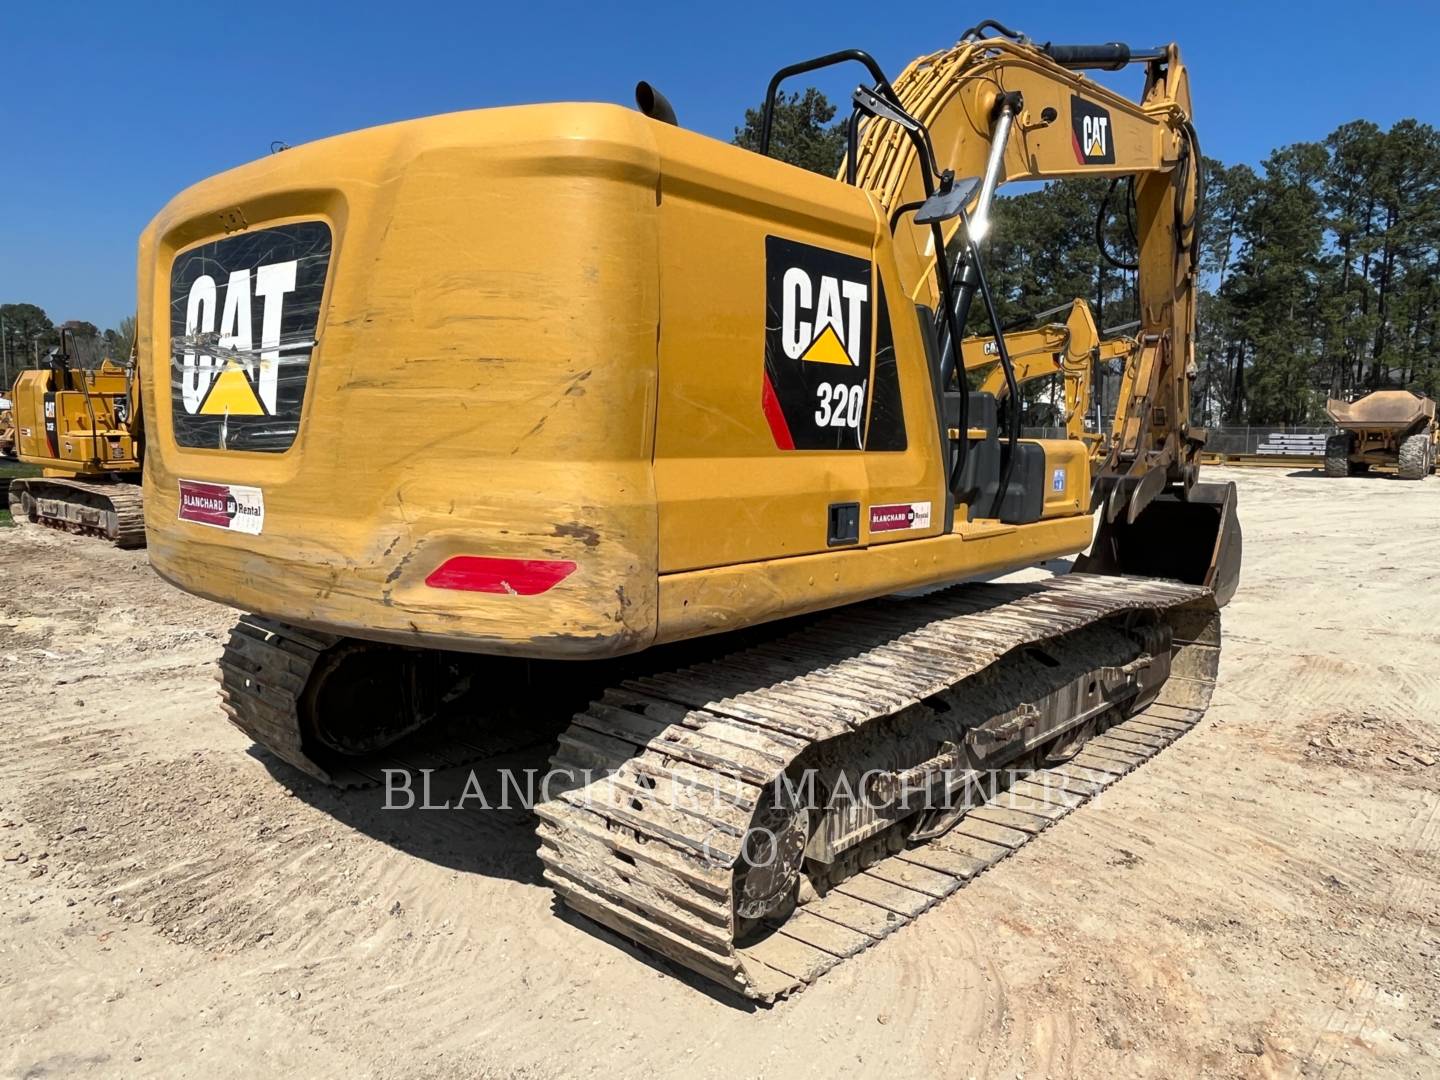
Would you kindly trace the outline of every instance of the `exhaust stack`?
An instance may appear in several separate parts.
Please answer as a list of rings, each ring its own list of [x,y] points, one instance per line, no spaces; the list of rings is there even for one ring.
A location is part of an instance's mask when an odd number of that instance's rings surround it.
[[[678,121],[674,108],[665,96],[651,84],[642,80],[636,84],[635,95],[638,110],[648,117],[678,127]]]

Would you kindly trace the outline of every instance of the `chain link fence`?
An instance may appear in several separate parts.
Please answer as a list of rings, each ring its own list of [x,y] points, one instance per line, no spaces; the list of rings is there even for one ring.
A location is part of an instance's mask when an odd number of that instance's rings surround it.
[[[1263,426],[1234,425],[1209,427],[1206,452],[1228,455],[1323,456],[1325,439],[1337,430],[1332,426]],[[1065,429],[1054,427],[1022,427],[1022,435],[1027,438],[1062,439],[1066,437]]]

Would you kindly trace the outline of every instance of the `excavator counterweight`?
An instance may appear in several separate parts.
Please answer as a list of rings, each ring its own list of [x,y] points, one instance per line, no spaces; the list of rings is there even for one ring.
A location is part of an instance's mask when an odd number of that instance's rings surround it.
[[[150,433],[144,491],[151,564],[179,588],[247,610],[221,660],[221,695],[229,719],[277,756],[332,785],[368,785],[428,733],[478,712],[492,730],[526,731],[537,713],[567,717],[538,819],[544,875],[567,904],[646,948],[757,999],[796,989],[922,911],[1196,724],[1208,702],[1219,650],[1219,609],[1237,582],[1240,544],[1232,488],[1197,483],[1203,432],[1189,425],[1200,158],[1179,51],[1035,45],[985,24],[891,80],[855,49],[791,66],[771,82],[843,62],[866,70],[839,176],[823,177],[684,129],[664,96],[642,83],[639,111],[589,103],[494,109],[409,121],[299,146],[195,185],[168,204],[141,237],[139,334]],[[1112,430],[1030,440],[1019,432],[1020,361],[998,319],[980,243],[1002,183],[1069,177],[1135,178],[1141,325],[1108,355],[1125,365]],[[1086,571],[1019,586],[985,580],[1090,547],[1096,506],[1105,521]],[[1059,359],[1073,416],[1099,335],[1077,308],[1074,356]],[[1085,78],[1086,67],[1142,64],[1146,88],[1135,102]],[[976,323],[1004,384],[974,386]]]

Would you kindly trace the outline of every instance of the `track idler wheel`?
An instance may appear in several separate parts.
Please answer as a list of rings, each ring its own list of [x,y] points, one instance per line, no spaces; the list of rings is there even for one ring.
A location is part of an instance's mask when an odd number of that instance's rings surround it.
[[[735,912],[740,923],[754,922],[783,909],[795,897],[803,865],[805,849],[809,838],[810,814],[784,783],[768,786],[756,808],[753,820],[743,839],[734,872],[733,885]]]

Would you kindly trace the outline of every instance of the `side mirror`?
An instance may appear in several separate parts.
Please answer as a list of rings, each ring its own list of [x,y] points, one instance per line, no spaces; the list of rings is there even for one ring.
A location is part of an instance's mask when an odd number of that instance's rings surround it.
[[[980,183],[979,177],[966,177],[951,183],[926,199],[914,216],[914,222],[918,225],[929,225],[945,221],[958,216],[974,197]]]

